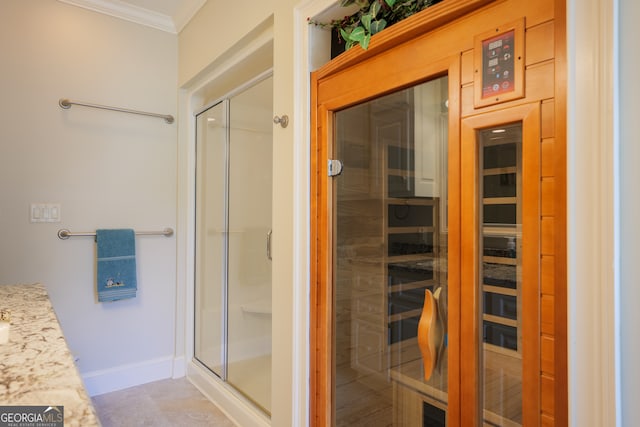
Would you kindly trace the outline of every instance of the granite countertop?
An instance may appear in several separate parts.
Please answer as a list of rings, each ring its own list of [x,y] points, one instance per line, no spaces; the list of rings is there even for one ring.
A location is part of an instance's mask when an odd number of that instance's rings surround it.
[[[9,342],[0,345],[0,406],[15,405],[64,406],[64,427],[77,426],[100,426],[91,402],[87,394],[44,286],[40,284],[20,285],[0,285],[0,310],[11,310],[11,322]]]

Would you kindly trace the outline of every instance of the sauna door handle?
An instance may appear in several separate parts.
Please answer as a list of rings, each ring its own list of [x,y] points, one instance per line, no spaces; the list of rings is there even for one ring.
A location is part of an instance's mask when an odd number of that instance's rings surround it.
[[[266,250],[267,258],[272,261],[271,246],[272,234],[272,230],[270,229],[267,233],[266,246]]]

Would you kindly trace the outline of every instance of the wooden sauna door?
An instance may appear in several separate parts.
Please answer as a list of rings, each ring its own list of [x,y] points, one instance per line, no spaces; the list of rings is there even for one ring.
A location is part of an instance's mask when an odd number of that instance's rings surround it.
[[[314,249],[316,292],[312,297],[314,327],[312,331],[314,376],[311,383],[316,393],[314,425],[356,426],[361,425],[444,426],[451,417],[448,407],[459,408],[459,397],[447,393],[452,384],[459,384],[460,324],[457,320],[460,306],[459,135],[459,92],[460,56],[455,56],[433,61],[425,60],[420,73],[413,76],[402,74],[389,78],[390,69],[381,63],[379,69],[366,71],[380,74],[381,86],[363,85],[355,90],[345,92],[342,86],[361,71],[350,70],[340,78],[318,82],[316,148],[314,183],[318,196],[315,200],[315,228],[319,245]],[[427,295],[437,303],[432,310],[430,342],[426,349],[418,345],[418,327]]]

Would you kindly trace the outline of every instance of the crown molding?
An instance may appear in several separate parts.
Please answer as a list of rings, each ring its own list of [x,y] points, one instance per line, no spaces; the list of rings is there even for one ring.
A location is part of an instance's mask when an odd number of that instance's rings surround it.
[[[176,12],[173,18],[173,22],[177,33],[180,33],[182,30],[202,7],[206,2],[208,0],[190,0],[182,2],[180,8]]]
[[[175,34],[178,32],[175,24],[173,20],[170,16],[139,7],[116,0],[58,0],[58,1],[108,15],[125,20]],[[184,26],[204,3],[204,0],[197,9],[193,8],[189,8],[190,17],[187,12],[182,19],[187,19],[180,25]]]

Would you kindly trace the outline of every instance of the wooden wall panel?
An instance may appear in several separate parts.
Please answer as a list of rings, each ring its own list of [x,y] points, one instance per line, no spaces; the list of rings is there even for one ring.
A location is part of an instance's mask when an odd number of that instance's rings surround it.
[[[550,376],[554,374],[554,345],[555,345],[553,337],[547,336],[541,336],[541,371],[545,374],[550,375]]]
[[[526,7],[526,15],[524,10],[520,9],[520,13],[526,16],[526,26],[529,28],[554,19],[554,0],[549,0],[533,1],[525,0]],[[510,7],[514,7],[514,5],[510,5]]]
[[[526,50],[525,63],[527,66],[554,59],[554,21],[549,21],[533,27],[528,27],[526,35]]]
[[[521,99],[476,109],[473,104],[474,96],[474,86],[463,86],[461,93],[462,105],[462,116],[467,117],[476,114],[489,112],[509,108],[536,100],[544,100],[553,98],[554,89],[552,84],[554,77],[554,64],[552,60],[544,63],[536,65],[526,69],[525,82],[525,89],[526,97]]]
[[[547,100],[542,103],[541,110],[541,138],[544,140],[555,137],[555,105],[553,100]]]
[[[542,141],[541,154],[542,158],[541,163],[541,175],[544,179],[544,177],[554,177],[554,141],[553,137]]]
[[[473,109],[474,97],[474,89],[473,85],[466,85],[461,88],[461,95],[462,117],[470,116],[478,113],[474,107]],[[488,107],[482,110],[487,110]]]
[[[554,178],[543,178],[541,185],[541,215],[544,217],[548,217],[553,216],[554,212]]]
[[[554,6],[555,0],[539,0],[535,1],[525,0],[517,0],[513,1],[496,1],[491,7],[487,7],[482,13],[478,13],[471,15],[467,18],[474,27],[474,33],[481,33],[493,27],[505,24],[521,17],[527,18],[525,24],[527,29],[541,25],[554,19]]]
[[[544,100],[553,98],[554,94],[554,86],[552,83],[555,77],[554,62],[549,60],[548,62],[537,64],[526,68],[526,90],[527,97],[531,97],[535,99]]]
[[[541,221],[541,255],[553,255],[554,251],[554,217],[544,217]]]
[[[541,402],[542,412],[546,414],[551,416],[555,413],[554,382],[553,378],[543,374],[541,377]]]
[[[474,59],[473,50],[469,50],[461,53],[461,85],[463,86],[472,85],[474,80]]]
[[[555,426],[555,420],[553,416],[543,413],[541,417],[541,426],[544,427],[550,427]]]
[[[548,295],[555,295],[555,257],[551,255],[543,255],[541,258],[541,293]]]
[[[541,333],[550,336],[554,336],[554,318],[553,314],[554,310],[554,296],[547,295],[543,295],[541,298],[540,312],[541,316]]]

